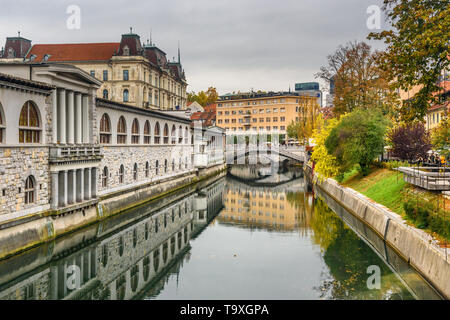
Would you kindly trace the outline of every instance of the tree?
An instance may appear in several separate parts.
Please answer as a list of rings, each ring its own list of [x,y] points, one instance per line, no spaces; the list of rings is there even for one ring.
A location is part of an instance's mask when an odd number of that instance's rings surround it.
[[[388,80],[393,81],[395,88],[408,91],[418,85],[421,89],[410,99],[404,102],[400,110],[403,119],[408,122],[415,119],[422,120],[425,116],[428,104],[437,101],[434,93],[440,90],[437,81],[442,71],[449,67],[450,9],[450,2],[446,0],[384,0],[383,8],[393,29],[375,33],[370,33],[368,39],[383,40],[387,46],[386,51],[380,58],[382,68],[388,73]]]
[[[315,163],[314,169],[320,174],[322,178],[326,178],[336,176],[339,172],[339,166],[335,157],[329,153],[325,146],[325,141],[332,130],[338,125],[339,121],[335,118],[331,118],[325,122],[323,119],[320,119],[321,124],[318,128],[314,130],[313,134],[312,139],[315,145],[311,156],[311,160]],[[341,119],[346,116],[344,115]]]
[[[299,120],[295,122],[293,121],[289,124],[287,128],[287,132],[289,137],[297,139],[299,142],[303,141],[304,145],[308,145],[309,140],[312,136],[315,129],[318,129],[321,123],[322,116],[320,112],[320,106],[315,102],[313,102],[309,99],[305,99],[302,97],[300,97],[299,108]]]
[[[339,167],[339,171],[338,180],[343,178],[343,174],[351,169],[358,163],[362,174],[366,176],[369,172],[370,165],[376,157],[383,152],[384,146],[384,139],[388,123],[386,119],[380,111],[357,109],[341,119],[339,123],[333,128],[325,141],[325,146],[329,154],[335,157]]]
[[[380,68],[377,62],[381,53],[376,51],[372,52],[371,48],[366,42],[350,42],[343,46],[339,46],[335,52],[327,57],[328,65],[321,67],[319,72],[314,77],[320,78],[328,84],[333,81],[335,86],[334,105],[333,113],[339,116],[347,112],[350,112],[358,108],[375,108],[380,110],[385,114],[395,115],[395,107],[398,103],[398,94],[394,91],[389,83],[386,79],[386,71]]]
[[[193,91],[187,94],[187,98],[189,102],[195,102],[199,103],[203,107],[216,102],[217,101],[219,96],[216,90],[217,89],[213,87],[209,87],[207,91],[201,91],[197,93]]]
[[[411,124],[403,124],[393,128],[389,131],[387,137],[392,147],[392,152],[393,156],[398,157],[403,160],[414,161],[421,158],[426,160],[427,152],[431,149],[430,136],[422,122],[415,122]]]
[[[439,126],[433,130],[432,135],[432,144],[440,154],[446,157],[447,160],[450,156],[450,122],[448,116],[444,116],[440,122]]]

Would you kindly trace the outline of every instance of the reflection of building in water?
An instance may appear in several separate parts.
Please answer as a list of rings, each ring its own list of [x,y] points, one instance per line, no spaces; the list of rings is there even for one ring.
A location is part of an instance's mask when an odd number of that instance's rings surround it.
[[[225,208],[217,218],[221,223],[234,223],[256,228],[265,228],[275,230],[292,230],[309,225],[309,218],[312,212],[312,199],[304,199],[311,196],[304,193],[304,179],[297,179],[279,186],[273,187],[265,187],[251,186],[235,181],[231,184],[227,184],[226,190],[224,194],[224,202]]]
[[[117,218],[112,227],[108,221],[93,227],[79,236],[75,246],[73,241],[61,239],[54,245],[39,247],[39,255],[31,251],[15,258],[6,260],[0,264],[0,299],[130,299],[151,289],[151,286],[175,266],[179,269],[182,258],[189,249],[189,242],[193,232],[197,233],[221,210],[221,198],[223,187],[223,179],[198,192],[188,195],[182,199],[165,206],[154,214],[148,215],[135,222],[127,215]],[[17,265],[30,265],[28,269],[22,268],[16,269]]]

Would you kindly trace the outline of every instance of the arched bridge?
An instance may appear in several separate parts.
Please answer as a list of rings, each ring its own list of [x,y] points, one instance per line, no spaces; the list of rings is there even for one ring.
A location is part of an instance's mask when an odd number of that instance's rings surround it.
[[[226,151],[226,158],[228,163],[232,159],[235,161],[241,158],[245,158],[251,156],[259,157],[259,159],[264,158],[273,161],[272,155],[279,156],[296,161],[303,162],[305,161],[305,153],[303,149],[298,148],[292,149],[294,148],[289,149],[281,147],[282,148],[270,148],[266,149],[250,148],[235,149]]]

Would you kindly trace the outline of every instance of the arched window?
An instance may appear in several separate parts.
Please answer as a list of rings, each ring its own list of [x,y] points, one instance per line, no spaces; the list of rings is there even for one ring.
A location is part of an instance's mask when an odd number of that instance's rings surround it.
[[[175,172],[175,161],[173,158],[172,163],[172,172]]]
[[[148,160],[145,165],[145,177],[148,178],[149,176],[149,172],[150,168]]]
[[[39,122],[39,118],[37,109],[33,102],[27,101],[23,106],[21,110],[19,122],[19,143],[40,143],[40,135],[41,131]]]
[[[133,167],[133,179],[136,181],[138,178],[138,166],[136,162]]]
[[[144,129],[144,144],[149,144],[151,143],[151,139],[150,132],[151,134],[150,122],[148,120],[145,122]]]
[[[137,119],[135,118],[133,121],[132,125],[132,129],[131,142],[133,144],[139,144],[139,123]]]
[[[107,114],[105,112],[102,117],[100,123],[100,143],[104,144],[108,144],[111,143],[111,129],[110,120]]]
[[[124,166],[122,165],[120,165],[119,172],[119,183],[123,183],[124,181]]]
[[[182,126],[179,126],[178,135],[178,143],[181,144],[182,144],[183,140],[183,133]]]
[[[126,132],[126,122],[124,117],[122,115],[119,119],[117,126],[117,143],[120,144],[125,144],[126,142],[127,135]]]
[[[107,187],[108,179],[108,169],[106,166],[103,168],[102,175],[102,187]]]
[[[164,166],[164,172],[167,173],[168,167],[168,161],[169,160],[165,159]]]
[[[185,141],[185,142],[183,143],[188,144],[188,141],[189,131],[187,127],[185,129],[185,139],[184,137]]]
[[[35,203],[35,181],[34,177],[30,175],[31,176],[28,176],[25,182],[25,204]]]
[[[0,103],[0,143],[2,143],[4,142],[4,138],[5,124],[3,119],[4,119],[2,106]]]
[[[155,165],[155,169],[156,177],[158,175],[159,171],[159,162],[157,159]]]
[[[129,100],[129,93],[128,89],[125,89],[123,92],[123,102],[128,102]]]
[[[103,99],[108,99],[108,91],[109,90],[105,89],[103,91]]]
[[[163,137],[164,141],[163,142],[164,144],[168,144],[169,142],[169,129],[167,124],[164,125]]]
[[[171,142],[172,144],[176,144],[176,129],[175,125],[172,126],[171,135]]]
[[[159,122],[156,122],[154,130],[154,143],[156,144],[160,144],[160,127]]]

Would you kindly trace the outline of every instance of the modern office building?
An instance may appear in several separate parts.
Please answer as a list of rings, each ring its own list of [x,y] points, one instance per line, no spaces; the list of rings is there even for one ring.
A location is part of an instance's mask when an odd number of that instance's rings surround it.
[[[304,83],[296,83],[295,86],[295,90],[299,95],[304,96],[316,97],[318,103],[321,108],[323,104],[322,101],[323,92],[320,90],[319,83],[317,82],[306,82]]]

